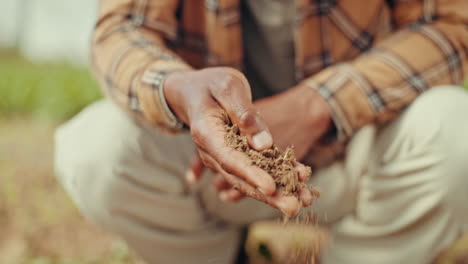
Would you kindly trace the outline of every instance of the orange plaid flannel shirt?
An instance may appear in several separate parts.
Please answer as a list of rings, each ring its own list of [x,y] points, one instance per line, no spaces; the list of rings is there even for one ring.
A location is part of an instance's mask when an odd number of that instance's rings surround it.
[[[294,33],[295,49],[295,69],[297,80],[316,90],[328,102],[337,131],[337,140],[316,146],[311,152],[307,161],[310,165],[320,165],[330,162],[342,153],[346,142],[357,130],[369,123],[383,124],[393,119],[422,92],[434,86],[442,84],[460,84],[468,74],[468,0],[295,0],[296,16]],[[159,99],[158,74],[189,69],[223,65],[242,69],[243,56],[240,5],[242,0],[101,0],[98,23],[94,32],[92,47],[92,60],[94,71],[106,94],[122,107],[144,122],[163,128],[171,121]]]

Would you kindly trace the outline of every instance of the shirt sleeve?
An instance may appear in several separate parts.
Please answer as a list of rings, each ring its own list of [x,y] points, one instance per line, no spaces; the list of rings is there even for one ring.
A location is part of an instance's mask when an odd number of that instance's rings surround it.
[[[393,17],[397,31],[357,58],[352,61],[334,65],[305,80],[305,84],[316,90],[328,103],[337,132],[339,142],[343,142],[350,138],[360,128],[370,123],[383,124],[393,119],[421,93],[432,87],[443,84],[461,84],[468,73],[468,0],[394,0],[393,5]]]
[[[176,39],[177,25],[176,14],[179,0],[160,0],[156,1],[142,0],[100,0],[99,19],[93,34],[91,57],[93,70],[105,94],[125,110],[133,114],[136,118],[152,125],[171,130],[170,124],[173,120],[161,98],[162,93],[157,90],[163,86],[158,83],[162,80],[161,76],[170,72],[191,69],[187,64],[168,48],[168,43]]]

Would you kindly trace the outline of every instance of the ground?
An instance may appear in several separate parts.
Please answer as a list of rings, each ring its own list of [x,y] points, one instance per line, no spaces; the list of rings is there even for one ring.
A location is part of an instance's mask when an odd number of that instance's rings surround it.
[[[73,115],[86,105],[100,97],[100,92],[87,69],[61,62],[34,64],[21,58],[13,51],[0,51],[0,227],[0,263],[17,264],[102,264],[112,263],[121,264],[139,263],[122,241],[107,234],[89,223],[80,215],[55,178],[53,172],[53,132],[56,126]]]
[[[1,226],[0,239],[0,263],[23,264],[73,264],[77,263],[90,264],[112,263],[121,264],[137,263],[136,259],[131,255],[123,242],[98,229],[81,217],[58,183],[53,175],[52,158],[53,153],[52,140],[52,135],[55,124],[26,118],[0,119],[0,222]]]

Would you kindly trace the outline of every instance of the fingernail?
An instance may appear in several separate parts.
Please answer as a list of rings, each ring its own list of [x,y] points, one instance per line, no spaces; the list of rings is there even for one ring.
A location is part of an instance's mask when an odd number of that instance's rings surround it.
[[[285,203],[284,202],[280,202],[278,205],[279,209],[285,214],[289,216],[290,216],[290,210],[289,206]]]
[[[258,187],[259,191],[265,195],[267,196],[271,196],[274,192],[274,190],[268,190],[263,187]]]
[[[312,197],[309,192],[308,194],[304,195],[301,195],[302,201],[302,205],[303,207],[307,207],[311,205],[313,200],[312,201]]]
[[[196,182],[195,174],[194,174],[192,170],[188,170],[190,171],[187,171],[186,176],[185,174],[186,179],[189,184],[195,184]]]
[[[284,200],[280,200],[278,204],[278,206],[282,212],[289,216],[294,216],[298,213],[299,209],[300,209],[299,204],[296,200],[296,202]]]
[[[253,136],[252,141],[253,147],[258,150],[264,149],[269,147],[272,145],[272,141],[273,141],[271,136],[270,133],[264,130],[265,131],[260,132]]]

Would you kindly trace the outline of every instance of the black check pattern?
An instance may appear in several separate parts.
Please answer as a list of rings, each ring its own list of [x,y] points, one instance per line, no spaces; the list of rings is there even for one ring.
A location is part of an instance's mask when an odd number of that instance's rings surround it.
[[[307,11],[302,11],[301,21],[302,20],[310,16],[325,17],[335,25],[338,29],[342,31],[344,35],[348,37],[351,45],[361,52],[368,50],[372,45],[374,41],[373,33],[367,31],[367,29],[362,29],[356,25],[339,4],[339,2],[335,0],[321,0],[319,1],[315,1],[308,7],[304,9]],[[320,56],[322,60],[321,67],[314,68],[314,71],[306,71],[306,74],[312,74],[331,65],[336,61],[328,50],[325,47]],[[322,42],[329,37],[330,32],[321,20],[320,29]],[[322,46],[327,47],[329,43],[323,43]],[[372,21],[368,28],[373,27],[372,23],[376,22]],[[376,21],[379,17],[377,15],[375,19]],[[313,56],[309,59],[315,59]],[[306,64],[312,64],[307,62],[306,62]]]

